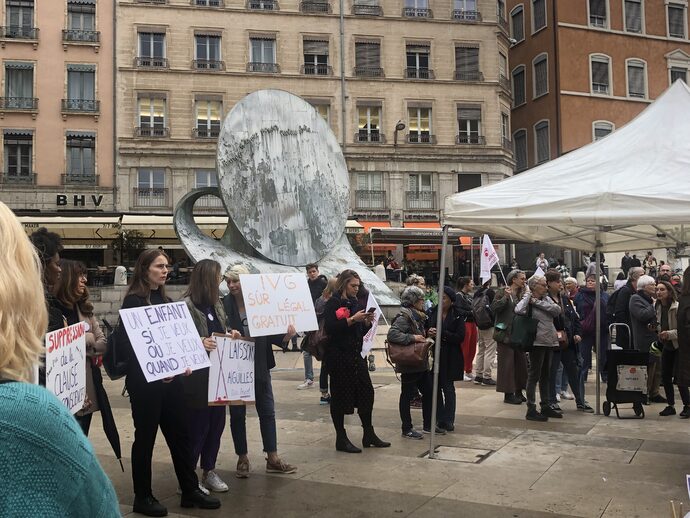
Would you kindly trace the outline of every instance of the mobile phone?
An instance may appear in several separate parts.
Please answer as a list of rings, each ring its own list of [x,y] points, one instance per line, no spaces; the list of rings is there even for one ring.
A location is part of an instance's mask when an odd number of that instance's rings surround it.
[[[376,310],[376,308],[374,307],[372,307],[367,310],[368,313],[374,313]]]

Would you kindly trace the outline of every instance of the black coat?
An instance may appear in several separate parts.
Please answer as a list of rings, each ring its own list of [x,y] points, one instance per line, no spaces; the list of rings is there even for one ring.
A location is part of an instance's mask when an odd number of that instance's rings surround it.
[[[457,312],[452,305],[443,322],[441,337],[441,345],[439,371],[439,383],[444,383],[447,381],[455,381],[463,379],[464,367],[463,353],[461,347],[465,334],[465,328],[464,321]],[[427,328],[436,327],[438,306],[430,309],[429,316],[426,322]]]
[[[472,301],[473,299],[471,294],[466,294],[462,292],[458,292],[456,296],[456,300],[454,304],[454,307],[459,316],[467,322],[474,322],[474,318],[472,310]]]
[[[581,323],[575,307],[566,295],[560,295],[560,304],[564,311],[558,316],[554,318],[554,325],[558,331],[565,331],[568,339],[568,348],[575,348],[574,335],[582,336]]]
[[[625,286],[620,288],[615,302],[614,317],[614,322],[627,324],[627,326],[631,327],[631,320],[629,306],[630,299],[635,292],[631,281],[628,281]],[[616,329],[616,344],[621,347],[626,348],[632,348],[633,341],[626,327],[619,325]]]
[[[679,304],[677,312],[677,325],[678,349],[675,374],[675,382],[680,386],[690,386],[690,295],[682,295],[679,300]]]
[[[308,279],[308,285],[310,292],[313,303],[321,296],[328,283],[328,279],[323,275],[319,275],[315,280]]]

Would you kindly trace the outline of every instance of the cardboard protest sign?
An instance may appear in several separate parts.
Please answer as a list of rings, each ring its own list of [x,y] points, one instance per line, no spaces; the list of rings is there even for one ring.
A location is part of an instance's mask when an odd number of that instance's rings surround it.
[[[293,324],[297,332],[312,331],[318,329],[318,324],[306,277],[297,273],[282,273],[280,274],[244,274],[240,276],[250,335],[254,337],[267,336],[287,333],[288,325]]]
[[[363,344],[361,354],[362,358],[365,358],[368,353],[372,350],[377,331],[379,319],[382,315],[382,312],[378,304],[372,294],[369,293],[367,304],[367,310],[371,308],[375,308],[374,319],[371,327],[363,339]]]
[[[209,373],[208,400],[210,404],[221,405],[242,402],[255,402],[254,374],[255,343],[245,338],[233,339],[226,335],[213,334],[216,340],[217,348],[209,353],[211,365]]]
[[[125,309],[119,311],[123,324],[147,382],[151,382],[181,374],[188,368],[194,371],[211,365],[185,301]]]
[[[85,338],[86,328],[84,323],[80,322],[71,326],[46,333],[46,388],[60,400],[73,415],[83,408],[86,397],[86,343]]]

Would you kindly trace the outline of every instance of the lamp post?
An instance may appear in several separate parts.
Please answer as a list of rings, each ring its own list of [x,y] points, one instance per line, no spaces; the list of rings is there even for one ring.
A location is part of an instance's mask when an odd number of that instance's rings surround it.
[[[397,143],[398,133],[399,131],[403,131],[406,127],[406,123],[401,120],[400,120],[396,123],[394,131],[394,147],[397,147]]]

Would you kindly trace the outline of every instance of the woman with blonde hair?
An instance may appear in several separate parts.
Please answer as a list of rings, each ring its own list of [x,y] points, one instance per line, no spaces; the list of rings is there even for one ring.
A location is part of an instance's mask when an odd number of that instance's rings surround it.
[[[34,370],[45,350],[42,338],[48,323],[39,259],[20,223],[5,204],[0,203],[0,259],[7,267],[0,270],[0,445],[0,486],[0,516],[89,516],[112,517],[120,516],[118,501],[112,485],[97,460],[90,444],[64,405],[44,388],[35,384]]]

